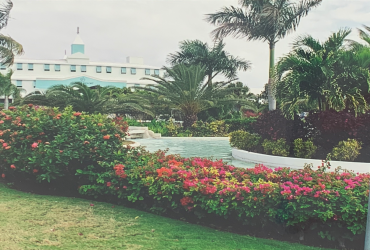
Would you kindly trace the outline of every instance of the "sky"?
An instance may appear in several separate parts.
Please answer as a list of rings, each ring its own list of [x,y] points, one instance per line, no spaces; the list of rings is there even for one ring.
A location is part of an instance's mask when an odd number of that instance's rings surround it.
[[[66,49],[70,55],[70,46],[76,36],[77,26],[80,30],[80,35],[85,44],[85,54],[89,56],[91,61],[116,62],[126,62],[126,56],[143,57],[145,64],[161,67],[166,65],[166,59],[169,54],[178,51],[180,42],[184,40],[192,40],[197,39],[212,45],[212,38],[210,34],[215,27],[204,20],[207,14],[213,13],[227,6],[240,6],[237,0],[12,0],[14,4],[8,26],[1,31],[4,35],[9,35],[23,45],[25,53],[22,57],[32,59],[62,59]],[[292,42],[299,36],[309,34],[322,41],[344,26],[354,29],[348,38],[359,41],[357,28],[366,25],[370,26],[370,0],[323,0],[322,4],[302,19],[296,31],[277,43],[275,57],[276,61],[290,51]],[[251,88],[252,92],[260,93],[268,78],[268,44],[261,41],[250,41],[229,37],[224,39],[226,46],[225,50],[231,54],[250,61],[252,65],[250,70],[238,74],[239,80]]]

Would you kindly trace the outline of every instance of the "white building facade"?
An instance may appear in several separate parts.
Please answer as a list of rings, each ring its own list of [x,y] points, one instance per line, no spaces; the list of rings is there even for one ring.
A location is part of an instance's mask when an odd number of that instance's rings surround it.
[[[155,84],[155,82],[148,80],[141,80],[141,78],[153,75],[163,75],[161,68],[155,66],[145,65],[143,58],[131,57],[127,57],[125,63],[93,62],[89,58],[85,53],[85,46],[78,33],[77,36],[71,47],[71,55],[58,60],[46,60],[26,59],[16,58],[12,68],[14,72],[12,76],[12,83],[25,90],[21,95],[25,95],[37,91],[43,92],[54,85],[68,85],[74,82],[82,82],[90,86],[110,86],[122,88],[125,87],[142,87]],[[0,73],[5,74],[8,70],[5,66],[0,66]]]

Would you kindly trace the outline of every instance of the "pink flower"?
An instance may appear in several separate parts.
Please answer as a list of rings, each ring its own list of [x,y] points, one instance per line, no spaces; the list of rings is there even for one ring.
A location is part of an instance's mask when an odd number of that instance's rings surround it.
[[[90,206],[94,206],[94,204],[90,204]]]
[[[106,184],[108,188],[109,187],[111,186],[111,182],[107,182]]]
[[[123,186],[123,189],[127,189],[127,186]]]
[[[34,142],[36,143],[34,143],[30,146],[33,148],[37,148],[38,147],[38,143]]]

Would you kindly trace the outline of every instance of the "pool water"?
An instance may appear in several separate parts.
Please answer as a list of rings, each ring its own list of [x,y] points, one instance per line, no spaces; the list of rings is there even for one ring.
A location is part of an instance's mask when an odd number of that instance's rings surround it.
[[[231,152],[232,148],[230,146],[228,137],[163,137],[159,139],[134,139],[138,142],[148,150],[148,151],[152,152],[156,151],[160,149],[162,150],[169,149],[168,154],[179,154],[184,157],[202,157],[211,158],[214,160],[222,159],[229,164],[237,167],[250,168],[256,165],[253,163],[249,163],[237,160],[233,158]]]

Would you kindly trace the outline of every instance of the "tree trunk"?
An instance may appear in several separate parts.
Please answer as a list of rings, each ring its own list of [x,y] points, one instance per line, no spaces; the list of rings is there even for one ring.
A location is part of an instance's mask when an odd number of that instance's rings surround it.
[[[274,76],[274,57],[275,47],[275,43],[271,42],[269,45],[270,48],[269,53],[270,51],[269,68],[269,72],[268,91],[268,96],[269,110],[276,110],[276,103],[275,92],[273,74]]]
[[[207,83],[209,87],[212,87],[212,74],[209,74],[208,77]]]
[[[4,103],[4,109],[7,110],[8,110],[9,104],[9,97],[7,96],[5,96]]]
[[[197,120],[197,115],[195,114],[185,114],[184,116],[184,120],[183,125],[184,129],[186,129],[192,126]]]

